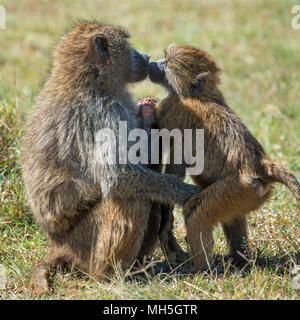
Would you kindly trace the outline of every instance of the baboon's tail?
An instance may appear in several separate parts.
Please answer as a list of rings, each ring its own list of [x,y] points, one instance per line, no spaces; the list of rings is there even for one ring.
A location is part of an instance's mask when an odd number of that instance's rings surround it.
[[[275,163],[270,160],[264,158],[263,163],[264,175],[267,181],[272,182],[279,182],[287,186],[291,191],[295,197],[298,203],[300,203],[300,185],[293,173],[284,167],[279,164]]]

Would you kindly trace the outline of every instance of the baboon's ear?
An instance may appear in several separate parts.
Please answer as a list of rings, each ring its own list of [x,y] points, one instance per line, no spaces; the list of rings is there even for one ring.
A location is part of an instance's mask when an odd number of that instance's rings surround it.
[[[93,43],[96,51],[99,56],[103,59],[107,59],[109,58],[109,54],[108,45],[106,38],[102,35],[96,35],[93,40]]]
[[[192,83],[190,88],[190,92],[189,92],[191,96],[196,96],[200,94],[203,90],[206,82],[205,78],[202,76],[200,75],[196,77],[196,78]]]

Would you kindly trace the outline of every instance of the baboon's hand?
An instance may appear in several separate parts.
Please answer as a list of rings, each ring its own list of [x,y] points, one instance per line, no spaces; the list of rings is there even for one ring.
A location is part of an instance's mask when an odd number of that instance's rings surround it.
[[[155,112],[155,105],[157,102],[158,101],[154,98],[150,97],[142,99],[140,99],[137,103],[137,107],[139,108],[139,112],[143,118],[147,118],[152,116]]]

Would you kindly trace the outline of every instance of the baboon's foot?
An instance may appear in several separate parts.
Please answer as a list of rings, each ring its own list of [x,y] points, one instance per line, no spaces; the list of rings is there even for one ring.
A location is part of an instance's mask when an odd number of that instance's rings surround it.
[[[47,277],[49,270],[47,266],[43,264],[38,266],[34,269],[32,276],[32,281],[30,289],[31,289],[32,294],[37,295],[47,294],[50,293],[49,285],[48,282]]]
[[[250,266],[253,262],[253,260],[250,254],[248,253],[241,253],[240,251],[237,251],[233,252],[224,256],[224,260],[227,262],[231,263],[234,266],[238,268],[243,268],[247,266],[248,265]]]
[[[49,294],[50,292],[49,287],[47,281],[48,280],[44,281],[42,282],[44,283],[35,284],[31,286],[31,293],[34,295],[38,295]]]

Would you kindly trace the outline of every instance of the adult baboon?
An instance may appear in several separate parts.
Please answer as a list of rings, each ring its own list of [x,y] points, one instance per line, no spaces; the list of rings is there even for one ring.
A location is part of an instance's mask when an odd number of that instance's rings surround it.
[[[182,205],[193,195],[200,191],[197,187],[183,183],[176,178],[153,171],[140,165],[128,162],[127,152],[133,142],[124,143],[128,132],[140,125],[140,118],[137,109],[127,88],[127,84],[143,80],[147,76],[149,57],[136,51],[128,43],[128,33],[119,27],[94,22],[80,24],[63,37],[54,54],[53,68],[49,77],[37,99],[34,112],[26,128],[22,149],[22,162],[26,191],[30,207],[37,223],[43,230],[48,240],[50,252],[47,258],[36,267],[33,273],[33,284],[36,293],[48,291],[47,275],[50,269],[62,263],[72,264],[100,279],[112,270],[115,264],[124,268],[129,267],[138,256],[148,224],[151,206],[155,202],[170,204],[178,203]],[[111,162],[109,151],[113,146],[113,137],[116,137],[115,153],[118,161]],[[127,129],[125,136],[121,136],[119,126],[122,121],[126,123]],[[103,132],[114,134],[103,140]]]

